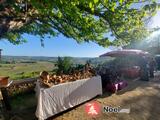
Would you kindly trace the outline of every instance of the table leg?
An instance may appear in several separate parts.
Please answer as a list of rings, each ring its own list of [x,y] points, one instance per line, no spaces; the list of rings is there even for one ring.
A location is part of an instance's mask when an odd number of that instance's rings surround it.
[[[11,110],[11,107],[8,95],[7,89],[5,88],[1,88],[1,91],[3,99],[4,104],[6,109],[9,111]]]

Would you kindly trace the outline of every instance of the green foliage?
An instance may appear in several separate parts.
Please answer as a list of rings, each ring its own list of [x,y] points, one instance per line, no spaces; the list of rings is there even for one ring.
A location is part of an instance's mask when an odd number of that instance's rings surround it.
[[[80,71],[84,69],[85,69],[85,65],[90,65],[91,61],[90,60],[86,61],[86,64],[72,64],[72,62],[71,58],[67,57],[61,58],[63,57],[58,57],[57,64],[56,62],[57,69],[52,71],[55,72],[58,74],[71,74],[75,72],[76,71]]]
[[[77,70],[75,69],[80,70],[84,68],[84,65],[80,64],[77,64],[79,65],[75,65],[77,66],[73,69]]]
[[[11,64],[11,62],[7,61],[0,61],[0,64]]]
[[[31,78],[38,77],[39,76],[39,72],[24,72],[26,73],[22,72],[17,75],[13,76],[13,79],[18,79]]]
[[[39,71],[37,72],[22,72],[14,74],[8,74],[12,80],[19,80],[27,78],[33,78],[38,77],[40,72]]]
[[[7,28],[3,30],[5,32],[0,32],[0,38],[4,38],[8,39],[11,43],[15,44],[19,44],[27,40],[23,38],[23,34],[25,33],[39,36],[41,40],[43,47],[43,40],[45,36],[52,37],[56,36],[60,33],[69,38],[75,39],[78,43],[83,42],[87,42],[92,41],[99,44],[103,46],[128,44],[132,41],[140,40],[145,37],[150,33],[145,26],[145,21],[155,14],[159,6],[155,1],[146,2],[144,1],[140,1],[141,3],[137,3],[140,2],[136,0],[78,0],[80,1],[72,0],[73,1],[65,0],[57,0],[53,2],[52,0],[45,0],[41,1],[37,0],[21,0],[9,1],[7,0],[5,3],[0,5],[0,11],[5,14],[0,15],[0,20],[5,20],[11,22],[15,21],[12,28]],[[110,40],[110,37],[106,37],[106,35],[111,33],[114,39],[115,40]],[[137,8],[135,4],[139,4]]]
[[[60,57],[59,56],[56,64],[57,68],[58,66],[57,73],[58,74],[68,74],[72,67],[72,63],[71,58],[67,57],[62,58]]]

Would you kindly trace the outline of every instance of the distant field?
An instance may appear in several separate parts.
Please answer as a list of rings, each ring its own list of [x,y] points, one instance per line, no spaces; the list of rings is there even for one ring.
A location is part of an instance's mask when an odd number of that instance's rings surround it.
[[[56,62],[58,58],[56,57],[43,57],[25,56],[2,56],[2,61],[0,63],[0,76],[10,76],[10,79],[14,79],[13,80],[26,78],[37,77],[41,71],[45,70],[46,71],[51,71],[55,69],[54,63]],[[85,58],[71,57],[72,59],[72,63],[75,64],[85,64],[86,62],[86,61],[90,60],[92,65],[97,66],[99,64],[101,64],[107,61],[109,61],[112,59],[108,57],[109,58]]]
[[[3,64],[5,63],[1,64],[0,62],[0,76],[10,76],[10,79],[20,79],[32,77],[37,77],[39,74],[39,72],[44,70],[48,71],[52,71],[55,67],[54,68],[54,63],[42,61],[37,61],[39,62],[31,63],[23,63],[7,64]]]

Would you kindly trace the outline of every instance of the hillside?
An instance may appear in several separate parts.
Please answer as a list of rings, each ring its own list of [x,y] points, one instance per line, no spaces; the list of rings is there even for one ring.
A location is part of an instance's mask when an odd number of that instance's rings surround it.
[[[52,71],[56,68],[55,65],[56,60],[57,62],[57,57],[44,57],[38,56],[40,57],[30,56],[2,56],[2,61],[0,63],[0,76],[10,76],[10,79],[20,79],[33,77],[37,77],[41,71],[45,70],[46,71]],[[98,64],[102,64],[107,61],[111,59],[110,58],[106,59],[107,58],[81,58],[71,57],[71,59],[72,63],[76,65],[77,64],[84,64],[88,61],[90,61],[93,66],[97,66]]]
[[[18,62],[31,61],[35,61],[33,62],[38,61],[44,61],[53,62],[57,61],[58,57],[52,57],[36,56],[4,56],[6,55],[2,56],[2,61],[14,61]],[[73,64],[84,64],[87,62],[85,61],[91,60],[89,61],[93,64],[97,64],[104,63],[104,62],[109,60],[112,58],[108,57],[104,57],[102,58],[97,57],[93,58],[87,57],[70,57],[72,60]]]

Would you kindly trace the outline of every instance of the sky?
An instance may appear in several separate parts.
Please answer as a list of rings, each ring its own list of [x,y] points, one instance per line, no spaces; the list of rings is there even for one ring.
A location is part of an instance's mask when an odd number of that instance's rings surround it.
[[[23,44],[18,45],[14,45],[10,43],[7,41],[1,41],[0,44],[0,48],[3,49],[2,54],[3,55],[23,56],[47,56],[51,57],[62,56],[83,57],[97,57],[102,54],[108,51],[108,49],[102,47],[97,44],[92,42],[88,43],[84,43],[78,44],[75,40],[67,38],[62,35],[60,35],[57,37],[52,38],[50,39],[46,38],[44,42],[45,46],[43,47],[42,48],[41,43],[38,37],[30,35],[25,35],[26,38],[28,38],[28,42]]]
[[[151,26],[154,27],[160,27],[160,11],[157,12],[157,13],[153,18],[151,22]]]
[[[62,35],[57,36],[59,37],[49,38],[51,39],[46,38],[44,42],[45,46],[43,48],[41,45],[39,38],[36,36],[28,35],[24,35],[28,40],[28,42],[23,44],[18,45],[14,45],[5,40],[0,41],[0,49],[3,49],[2,54],[3,55],[22,56],[44,56],[53,57],[62,56],[81,57],[98,57],[98,56],[111,50],[110,48],[106,48],[102,47],[97,44],[92,42],[88,43],[84,43],[78,44],[75,40],[67,38]],[[160,12],[158,12],[156,16],[152,18],[152,26],[155,27],[159,26],[160,28]]]

